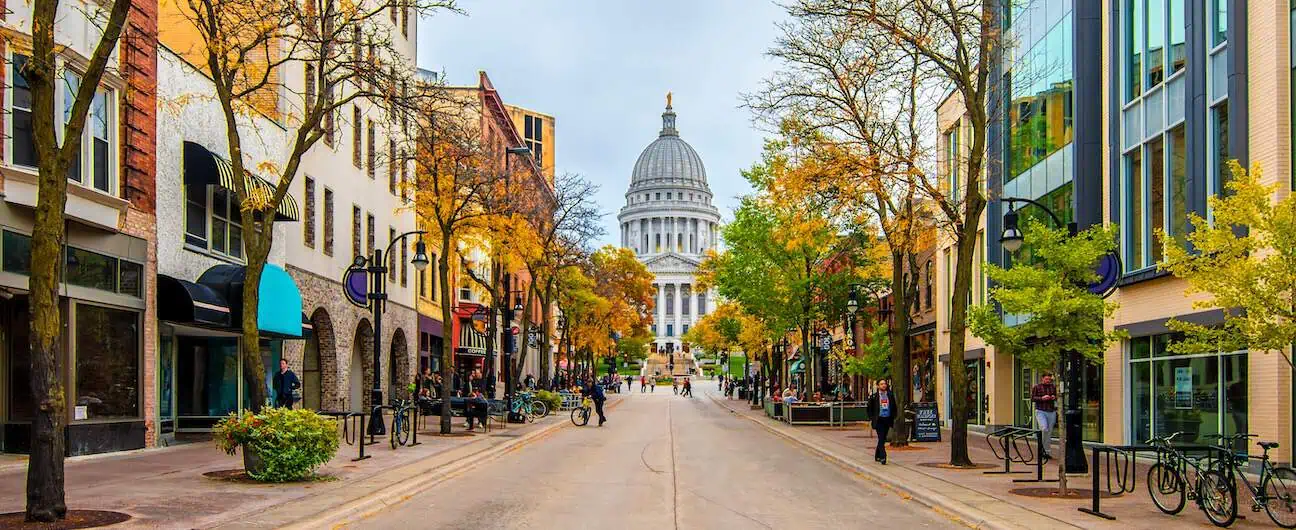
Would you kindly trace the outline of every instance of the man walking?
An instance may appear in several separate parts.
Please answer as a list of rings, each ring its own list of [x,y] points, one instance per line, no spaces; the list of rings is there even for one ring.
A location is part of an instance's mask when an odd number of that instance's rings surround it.
[[[675,379],[672,375],[672,381],[673,391],[675,395],[679,395],[679,383],[677,379]]]
[[[1056,424],[1056,399],[1057,390],[1051,374],[1045,372],[1040,383],[1033,386],[1031,392],[1031,397],[1035,408],[1034,412],[1037,428],[1041,431],[1039,451],[1042,459],[1053,459],[1050,453],[1051,443],[1051,434]]]
[[[631,392],[632,391],[633,381],[633,377],[629,375],[624,379],[626,380],[627,388],[627,392]]]
[[[886,447],[888,434],[898,414],[897,405],[893,394],[889,389],[889,383],[884,380],[878,382],[877,392],[870,396],[867,406],[872,425],[877,437],[877,445],[875,449],[875,461],[885,465],[887,460]]]
[[[606,421],[603,405],[606,399],[603,389],[600,385],[591,378],[581,392],[583,396],[590,397],[594,403],[596,413],[599,417],[599,426],[601,427]]]
[[[295,373],[288,368],[288,363],[286,359],[281,359],[279,365],[279,371],[274,374],[273,380],[275,395],[275,403],[277,407],[292,408],[295,400],[295,391],[300,389],[301,385]]]
[[[690,379],[686,378],[683,384],[683,391],[682,395],[686,397],[692,397],[692,388]]]

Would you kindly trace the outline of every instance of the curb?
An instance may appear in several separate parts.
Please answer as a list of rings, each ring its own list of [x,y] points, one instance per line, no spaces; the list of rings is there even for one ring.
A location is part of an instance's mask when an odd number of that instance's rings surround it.
[[[379,488],[369,494],[334,507],[327,511],[309,518],[297,520],[279,527],[285,529],[302,529],[337,528],[363,520],[386,508],[400,503],[441,483],[451,479],[472,468],[530,444],[568,426],[573,426],[569,420],[565,418],[558,422],[496,445],[482,448],[455,460],[433,466],[417,479]],[[617,399],[606,407],[609,411],[623,400]]]
[[[955,519],[968,527],[980,529],[1003,530],[1019,529],[1019,526],[962,503],[952,502],[945,496],[920,486],[905,484],[890,477],[884,476],[868,466],[864,466],[831,450],[797,437],[781,429],[735,410],[708,393],[708,397],[714,402],[731,413],[758,425],[770,432],[787,440],[797,444],[839,466],[863,476],[916,502]]]

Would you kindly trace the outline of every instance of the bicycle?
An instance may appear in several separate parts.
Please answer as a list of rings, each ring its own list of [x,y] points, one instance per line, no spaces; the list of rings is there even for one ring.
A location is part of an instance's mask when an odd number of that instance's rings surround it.
[[[510,412],[516,414],[523,416],[529,424],[534,422],[537,416],[535,404],[541,402],[534,402],[529,400],[529,395],[522,393],[515,395],[510,405]]]
[[[1182,432],[1176,432],[1169,435],[1152,439],[1146,442],[1157,450],[1157,461],[1148,471],[1147,479],[1149,494],[1157,508],[1167,514],[1177,514],[1184,508],[1186,499],[1192,499],[1214,525],[1224,527],[1230,525],[1237,516],[1236,490],[1229,485],[1227,477],[1209,457],[1202,459],[1193,459],[1175,447],[1172,442]],[[1206,465],[1200,465],[1199,460],[1207,460]]]
[[[390,443],[392,450],[396,449],[397,445],[404,446],[409,442],[410,434],[413,427],[413,417],[407,418],[414,409],[414,404],[410,400],[402,399],[393,399],[391,408],[394,412],[390,435]]]
[[[1220,464],[1223,469],[1228,475],[1228,483],[1236,492],[1238,476],[1251,496],[1251,512],[1259,512],[1262,508],[1275,524],[1284,528],[1296,528],[1296,471],[1287,466],[1278,466],[1272,463],[1268,454],[1269,450],[1279,447],[1279,443],[1259,441],[1257,445],[1262,448],[1263,454],[1258,457],[1252,457],[1244,451],[1238,452],[1235,447],[1238,443],[1259,436],[1255,434],[1238,433],[1231,435],[1216,435],[1227,448],[1227,455]],[[1260,460],[1260,475],[1254,486],[1243,468],[1252,459]]]
[[[593,405],[592,399],[588,397],[584,397],[581,401],[580,406],[572,409],[571,420],[574,425],[579,426],[584,426],[588,424],[590,417]]]
[[[543,401],[536,399],[534,394],[530,392],[524,392],[519,395],[528,403],[536,417],[541,418],[547,417],[550,412],[547,404]]]

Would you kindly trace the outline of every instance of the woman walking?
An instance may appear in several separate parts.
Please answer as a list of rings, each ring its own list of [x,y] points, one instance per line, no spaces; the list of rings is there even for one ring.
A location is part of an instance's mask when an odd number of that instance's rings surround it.
[[[872,426],[877,436],[877,445],[875,451],[875,461],[885,465],[887,460],[886,447],[888,434],[898,413],[897,405],[893,394],[889,389],[888,381],[878,381],[877,391],[869,397],[867,407]]]

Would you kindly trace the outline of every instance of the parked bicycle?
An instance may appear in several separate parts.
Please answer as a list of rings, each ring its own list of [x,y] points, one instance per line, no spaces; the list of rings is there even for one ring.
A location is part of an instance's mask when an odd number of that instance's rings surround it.
[[[584,426],[588,424],[593,406],[593,402],[591,398],[587,397],[583,397],[580,403],[580,406],[572,409],[571,420],[574,425],[579,426]]]
[[[547,415],[547,408],[542,401],[531,399],[530,393],[520,392],[514,396],[510,406],[510,412],[523,416],[528,423],[534,422],[536,418]]]
[[[1157,462],[1148,470],[1147,481],[1150,496],[1158,509],[1167,514],[1178,514],[1184,507],[1187,499],[1193,500],[1212,523],[1218,526],[1229,526],[1237,516],[1236,493],[1227,476],[1220,468],[1219,462],[1211,457],[1193,458],[1174,446],[1173,441],[1182,432],[1176,432],[1169,435],[1152,439],[1146,442],[1157,450]]]
[[[1285,528],[1296,528],[1296,471],[1290,467],[1273,464],[1268,454],[1269,450],[1279,447],[1278,443],[1261,441],[1256,444],[1264,451],[1260,457],[1250,456],[1246,450],[1246,441],[1259,436],[1255,434],[1238,433],[1231,435],[1216,435],[1227,450],[1220,467],[1226,474],[1229,486],[1236,492],[1240,481],[1251,496],[1251,512],[1258,512],[1263,509],[1278,526]],[[1254,484],[1246,472],[1249,462],[1254,459],[1260,461],[1260,470],[1258,478]]]
[[[391,407],[393,411],[393,420],[390,433],[390,444],[393,450],[396,449],[397,445],[404,446],[409,442],[411,432],[413,428],[415,404],[411,401],[406,399],[393,399]]]

